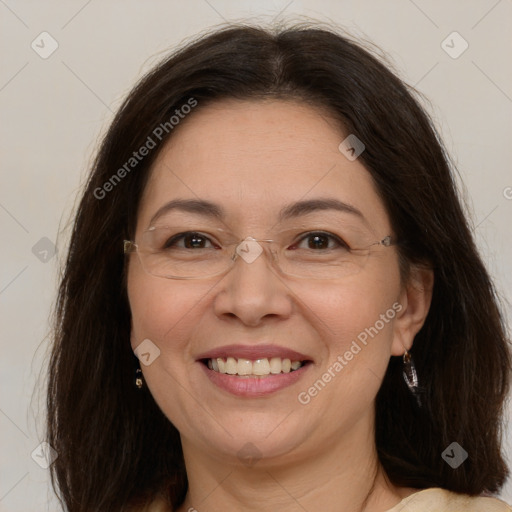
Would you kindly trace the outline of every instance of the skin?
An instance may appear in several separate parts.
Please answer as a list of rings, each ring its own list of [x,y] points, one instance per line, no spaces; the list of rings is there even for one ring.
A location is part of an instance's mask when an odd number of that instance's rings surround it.
[[[276,274],[262,256],[249,265],[239,259],[225,276],[196,280],[163,279],[145,273],[136,254],[131,255],[128,276],[128,292],[132,315],[132,349],[148,337],[162,352],[149,366],[142,365],[145,382],[163,412],[180,431],[189,482],[189,491],[180,512],[194,508],[200,512],[235,510],[257,511],[264,499],[265,509],[285,512],[309,510],[383,512],[416,490],[391,485],[378,462],[374,440],[374,402],[391,356],[400,356],[411,346],[429,311],[433,272],[413,268],[409,282],[401,283],[396,247],[376,249],[358,274],[330,281],[300,279]],[[337,148],[347,134],[322,110],[292,101],[275,100],[255,101],[224,100],[200,109],[181,123],[156,160],[138,212],[136,239],[149,226],[150,219],[162,205],[175,198],[207,199],[226,209],[225,225],[240,237],[269,238],[281,207],[301,199],[335,197],[360,209],[371,227],[368,236],[370,243],[393,233],[388,216],[370,175],[359,160],[349,161]],[[224,344],[256,344],[275,343],[312,356],[314,360],[306,375],[293,385],[265,397],[243,398],[225,393],[212,384],[195,358],[201,353]],[[359,333],[371,326],[397,302],[403,309],[305,406],[296,397],[311,386],[348,349]],[[249,467],[236,454],[247,443],[255,445],[261,459]],[[327,212],[322,212],[307,217],[313,227]],[[374,482],[374,488],[364,508],[364,502]],[[200,225],[205,220],[194,216]]]

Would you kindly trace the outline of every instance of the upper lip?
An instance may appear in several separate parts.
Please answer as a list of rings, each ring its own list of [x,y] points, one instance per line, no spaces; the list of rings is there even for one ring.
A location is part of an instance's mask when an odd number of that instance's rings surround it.
[[[244,358],[250,360],[255,360],[265,358],[280,357],[282,360],[287,358],[293,361],[302,361],[313,360],[310,356],[303,354],[291,349],[270,344],[260,345],[246,345],[234,344],[232,345],[226,345],[212,349],[199,355],[197,360],[233,357],[236,358]]]

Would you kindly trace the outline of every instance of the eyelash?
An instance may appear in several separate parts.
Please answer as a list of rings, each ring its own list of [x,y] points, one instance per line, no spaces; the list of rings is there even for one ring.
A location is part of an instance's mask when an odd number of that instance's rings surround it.
[[[326,232],[322,231],[311,231],[300,235],[298,240],[292,244],[292,247],[298,245],[305,240],[311,237],[316,236],[323,236],[334,242],[339,246],[345,249],[351,249],[346,242],[345,242],[339,237],[331,233]],[[212,245],[212,243],[209,237],[199,232],[190,231],[175,235],[165,242],[163,249],[168,249],[175,246],[176,242],[183,240],[188,236],[196,236],[208,240]]]

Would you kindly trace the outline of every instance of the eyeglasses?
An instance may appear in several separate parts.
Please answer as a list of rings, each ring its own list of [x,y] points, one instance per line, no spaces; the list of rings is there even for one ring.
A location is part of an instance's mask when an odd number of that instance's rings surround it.
[[[283,274],[300,278],[315,279],[335,279],[356,274],[364,267],[372,251],[395,244],[389,236],[360,248],[351,248],[341,237],[326,231],[313,231],[298,233],[297,228],[280,231],[273,240],[259,240],[249,237],[242,240],[236,239],[222,228],[209,229],[215,236],[177,226],[153,226],[143,233],[137,242],[128,240],[124,240],[124,254],[137,252],[143,269],[150,275],[171,279],[199,279],[212,277],[226,273],[239,258],[249,264],[253,263],[264,251],[274,268]]]

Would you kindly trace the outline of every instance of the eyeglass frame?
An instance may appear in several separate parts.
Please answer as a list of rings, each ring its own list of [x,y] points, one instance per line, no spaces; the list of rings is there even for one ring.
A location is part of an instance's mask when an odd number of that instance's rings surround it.
[[[219,276],[227,273],[234,267],[231,265],[224,270],[204,276],[167,276],[154,274],[148,271],[143,263],[141,253],[139,249],[139,245],[133,240],[124,240],[123,242],[123,251],[125,255],[136,252],[142,267],[145,272],[149,275],[166,279],[184,280],[195,279],[206,279]],[[227,244],[223,248],[234,246],[234,250],[230,259],[234,262],[239,255],[237,252],[238,247],[244,242],[250,241],[253,242],[272,242],[276,243],[278,241],[271,239],[257,239],[249,236],[241,240]],[[378,246],[389,247],[394,245],[398,245],[398,241],[393,239],[392,235],[387,235],[379,241],[374,242],[363,248],[350,248],[351,251],[357,251],[370,250],[371,247]],[[329,278],[322,278],[306,277],[299,275],[288,273],[282,270],[279,264],[272,264],[278,271],[286,276],[297,277],[303,279],[331,279]],[[270,250],[274,260],[277,261],[277,257],[274,251]],[[156,227],[152,226],[146,232]]]

